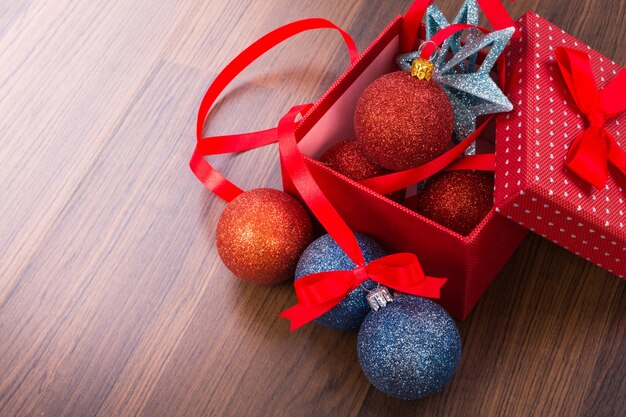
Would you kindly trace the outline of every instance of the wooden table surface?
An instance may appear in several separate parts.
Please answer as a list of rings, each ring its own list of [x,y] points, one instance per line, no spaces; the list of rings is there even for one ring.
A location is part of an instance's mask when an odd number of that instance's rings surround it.
[[[468,319],[460,325],[465,351],[456,377],[439,395],[419,402],[402,402],[384,397],[367,383],[356,361],[355,334],[342,334],[311,325],[291,334],[278,312],[295,302],[290,283],[271,288],[250,287],[235,280],[221,263],[214,247],[215,224],[225,204],[205,190],[188,170],[187,162],[193,148],[196,107],[210,80],[238,51],[279,25],[304,17],[326,17],[350,31],[362,51],[393,17],[405,11],[411,0],[290,1],[160,0],[7,0],[0,4],[0,368],[0,416],[377,416],[619,416],[626,411],[626,283],[537,236],[528,236]],[[271,126],[293,104],[317,99],[346,66],[347,58],[339,37],[330,30],[302,35],[253,66],[228,90],[207,126],[208,133],[232,133]],[[515,19],[530,8],[625,66],[626,62],[626,0],[519,1],[505,4]],[[245,154],[211,159],[232,179],[246,187],[281,186],[275,146]],[[438,0],[444,11],[451,17],[461,0]]]

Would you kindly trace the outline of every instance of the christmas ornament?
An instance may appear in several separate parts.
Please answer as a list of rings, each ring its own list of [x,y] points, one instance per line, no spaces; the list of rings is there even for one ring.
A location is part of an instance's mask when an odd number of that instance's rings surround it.
[[[356,266],[337,244],[330,235],[326,234],[312,242],[304,251],[297,265],[296,272],[296,280],[307,275],[322,272],[342,270],[351,270]],[[348,294],[341,302],[315,320],[320,325],[337,330],[345,331],[358,329],[369,310],[366,298],[367,293],[378,286],[375,282],[368,280]],[[367,263],[386,255],[385,251],[372,239],[359,233],[354,233]]]
[[[453,319],[437,304],[427,299],[408,295],[401,295],[391,299],[387,291],[383,289],[369,299],[377,310],[369,313],[361,325],[358,336],[358,359],[365,375],[374,386],[387,395],[405,400],[413,400],[423,398],[437,393],[453,377],[461,356],[461,340]]]
[[[465,44],[446,61],[448,56],[444,48],[433,60],[435,67],[433,75],[433,79],[442,86],[452,104],[454,111],[454,122],[455,142],[460,142],[476,130],[476,118],[485,115],[511,111],[513,106],[489,74],[498,58],[508,43],[515,30],[511,27],[481,36],[470,36]],[[398,56],[396,61],[403,70],[410,71],[412,62],[421,55],[421,50]],[[477,71],[472,63],[479,51],[490,46],[490,48]],[[467,154],[476,153],[473,147]]]
[[[231,272],[244,281],[256,284],[275,284],[292,278],[300,255],[313,238],[312,224],[307,212],[301,204],[288,194],[274,189],[255,189],[241,194],[231,201],[225,209],[218,222],[216,236],[216,244],[220,257]]]
[[[344,175],[353,180],[358,181],[377,176],[389,173],[389,171],[371,162],[363,153],[358,143],[354,140],[348,140],[336,144],[331,148],[320,158],[320,162],[328,166],[332,169]]]
[[[415,63],[411,76],[401,71],[386,74],[376,80],[365,89],[357,103],[354,121],[357,140],[363,152],[371,161],[385,168],[396,171],[417,167],[435,158],[446,150],[451,140],[454,122],[452,107],[448,98],[440,86],[428,78],[432,65],[429,61],[423,60]]]
[[[330,149],[320,158],[320,162],[340,173],[355,181],[360,181],[365,179],[387,174],[392,172],[375,164],[368,159],[363,153],[358,143],[354,140],[348,140],[336,144]],[[404,201],[406,190],[403,189],[389,194],[385,194],[386,197],[399,203]]]
[[[468,235],[481,222],[491,209],[493,204],[494,176],[492,172],[478,171],[447,171],[435,175],[425,183],[418,202],[418,212],[429,219],[462,235]]]

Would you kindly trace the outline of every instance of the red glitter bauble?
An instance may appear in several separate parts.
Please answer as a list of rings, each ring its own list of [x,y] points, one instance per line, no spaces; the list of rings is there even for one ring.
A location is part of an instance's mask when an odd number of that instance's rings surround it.
[[[358,181],[381,175],[388,174],[389,171],[371,162],[363,153],[358,143],[354,140],[348,140],[336,144],[325,153],[320,159],[321,162],[338,172],[353,180]]]
[[[492,172],[476,171],[447,171],[434,176],[426,182],[418,202],[418,212],[429,219],[462,235],[468,235],[485,217],[493,206],[494,176]]]
[[[313,228],[308,214],[302,205],[288,194],[274,189],[255,189],[239,195],[228,204],[218,222],[216,236],[216,244],[220,257],[231,272],[241,279],[250,283],[270,285],[279,283],[294,277],[295,270],[299,257],[313,239]]]
[[[392,172],[375,164],[368,159],[363,153],[359,144],[354,140],[348,140],[336,144],[323,155],[320,160],[323,164],[355,181],[359,181],[370,178],[391,173]],[[401,203],[404,199],[405,189],[384,195],[390,199]]]
[[[358,100],[354,120],[356,137],[365,155],[373,162],[387,169],[398,171],[416,167],[428,162],[443,153],[449,145],[452,137],[454,122],[453,110],[447,95],[434,80],[420,80],[403,71],[397,71],[380,77],[367,87]]]

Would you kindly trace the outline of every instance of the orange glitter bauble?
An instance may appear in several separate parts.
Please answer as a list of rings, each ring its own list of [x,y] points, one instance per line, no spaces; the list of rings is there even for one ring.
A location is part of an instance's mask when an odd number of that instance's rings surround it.
[[[346,140],[335,145],[328,150],[319,160],[332,169],[340,173],[353,180],[358,181],[381,175],[388,174],[389,171],[371,162],[363,153],[358,143],[354,140]]]
[[[420,80],[403,71],[398,71],[381,76],[367,87],[358,100],[354,118],[356,137],[365,155],[376,164],[393,171],[398,171],[413,168],[428,162],[443,153],[450,144],[454,126],[454,118],[452,106],[446,94],[434,80]]]
[[[443,226],[463,235],[471,233],[490,211],[493,205],[494,181],[494,176],[492,172],[476,171],[445,171],[434,176],[426,182],[419,199],[417,212]]]
[[[250,283],[268,285],[276,284],[293,278],[299,257],[313,239],[313,229],[309,215],[301,204],[288,194],[274,189],[255,189],[241,194],[228,204],[218,222],[216,236],[216,244],[220,257],[231,272],[241,279]]]

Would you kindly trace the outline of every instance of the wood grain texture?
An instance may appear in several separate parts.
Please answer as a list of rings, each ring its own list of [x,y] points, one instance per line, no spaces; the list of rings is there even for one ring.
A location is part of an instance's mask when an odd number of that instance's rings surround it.
[[[291,335],[276,314],[295,301],[289,283],[273,288],[250,287],[234,279],[218,259],[213,243],[215,223],[225,204],[209,194],[188,171],[187,160],[193,147],[196,107],[211,78],[240,50],[271,29],[295,19],[316,16],[329,18],[353,34],[361,51],[410,1],[292,1],[112,0],[16,0],[0,5],[0,215],[0,416],[385,416],[620,416],[626,408],[626,285],[615,277],[536,236],[530,236],[502,272],[466,322],[460,324],[465,350],[457,376],[439,395],[420,402],[401,402],[384,397],[369,385],[358,368],[354,334],[341,334],[310,325]],[[346,66],[347,55],[336,32],[304,33],[253,65],[223,96],[206,128],[216,134],[270,127],[291,105],[317,99]],[[520,1],[505,4],[515,18],[530,8],[625,66],[626,62],[626,0]],[[238,155],[211,159],[227,176],[244,187],[281,185],[275,146]],[[437,0],[449,17],[461,1]]]

